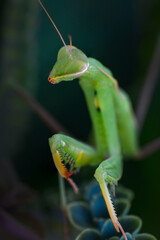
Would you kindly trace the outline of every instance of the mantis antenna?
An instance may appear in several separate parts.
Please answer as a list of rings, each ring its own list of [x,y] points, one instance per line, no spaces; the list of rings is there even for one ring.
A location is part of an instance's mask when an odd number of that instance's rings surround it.
[[[72,45],[72,39],[71,35],[67,36],[69,37],[70,45],[70,55],[71,57]]]
[[[47,15],[53,25],[56,30],[64,45],[67,51],[68,51],[67,45],[66,44],[63,38],[56,25],[52,19],[47,11],[40,0],[38,0],[39,3]]]

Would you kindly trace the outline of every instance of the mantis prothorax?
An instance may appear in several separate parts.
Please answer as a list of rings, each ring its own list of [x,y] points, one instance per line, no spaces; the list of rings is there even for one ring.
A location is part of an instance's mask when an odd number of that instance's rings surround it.
[[[55,24],[42,4],[40,0],[38,0],[52,22],[58,33],[64,45],[59,51],[56,63],[50,73],[48,80],[53,84],[63,81],[70,81],[78,78],[81,87],[84,93],[92,121],[96,145],[96,149],[92,147],[63,134],[55,134],[49,139],[49,143],[53,158],[60,175],[67,180],[68,180],[77,193],[78,189],[70,176],[83,166],[92,165],[97,167],[94,175],[99,184],[111,218],[115,228],[118,232],[121,231],[125,239],[126,240],[127,238],[125,233],[117,218],[110,196],[108,189],[108,185],[114,187],[122,176],[122,156],[134,156],[137,152],[137,131],[134,116],[128,96],[119,87],[110,70],[102,65],[100,62],[93,58],[89,58],[80,50],[72,45],[70,40],[70,46],[66,45],[62,37]]]

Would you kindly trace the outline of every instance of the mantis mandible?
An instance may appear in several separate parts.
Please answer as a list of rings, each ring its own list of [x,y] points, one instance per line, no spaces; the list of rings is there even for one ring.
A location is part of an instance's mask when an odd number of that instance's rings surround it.
[[[110,216],[114,226],[117,231],[121,231],[125,239],[127,240],[126,234],[119,222],[114,209],[108,189],[108,184],[113,189],[121,177],[123,167],[122,156],[135,156],[137,153],[137,132],[135,120],[130,101],[126,93],[119,88],[118,83],[113,76],[110,70],[104,66],[98,61],[92,58],[88,58],[81,50],[73,46],[70,38],[70,45],[66,45],[62,37],[55,24],[42,4],[40,0],[39,2],[50,19],[58,33],[64,45],[59,51],[58,54],[57,60],[51,71],[48,79],[51,84],[56,84],[62,81],[71,81],[77,78],[85,96],[92,122],[96,145],[96,149],[90,146],[63,134],[55,134],[49,139],[49,143],[54,162],[61,176],[67,180],[72,186],[77,193],[78,189],[76,185],[70,177],[74,174],[83,166],[91,165],[93,166],[97,166],[94,176],[99,184]]]

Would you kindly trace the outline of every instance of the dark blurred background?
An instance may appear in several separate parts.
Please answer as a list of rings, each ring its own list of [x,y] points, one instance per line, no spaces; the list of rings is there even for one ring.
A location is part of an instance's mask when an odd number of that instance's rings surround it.
[[[0,13],[1,40],[0,44],[1,52],[0,115],[0,185],[1,191],[0,195],[2,199],[11,187],[13,183],[8,165],[13,169],[18,176],[18,180],[24,183],[34,194],[39,196],[52,188],[54,199],[58,199],[58,181],[57,172],[53,164],[48,143],[48,139],[52,133],[19,95],[8,86],[20,86],[33,97],[77,138],[86,142],[91,128],[91,124],[84,98],[77,80],[67,83],[62,83],[58,85],[51,85],[47,80],[50,71],[56,60],[58,50],[62,47],[62,42],[42,9],[35,0],[1,0],[0,7]],[[121,0],[103,0],[97,1],[81,0],[45,0],[43,3],[55,22],[66,42],[69,43],[68,34],[72,35],[73,45],[81,49],[87,56],[96,58],[111,70],[122,88],[130,95],[135,110],[138,100],[154,51],[160,31],[160,0]],[[134,191],[135,195],[131,213],[140,216],[143,220],[143,226],[142,231],[154,234],[157,238],[160,237],[160,209],[159,205],[160,199],[159,175],[160,169],[160,151],[142,161],[127,161],[124,166],[124,173],[121,183]],[[155,89],[139,140],[141,146],[159,137],[160,133],[160,89],[160,74]],[[84,176],[76,177],[76,181],[78,185],[88,180],[84,170]],[[1,229],[4,239],[14,239]]]

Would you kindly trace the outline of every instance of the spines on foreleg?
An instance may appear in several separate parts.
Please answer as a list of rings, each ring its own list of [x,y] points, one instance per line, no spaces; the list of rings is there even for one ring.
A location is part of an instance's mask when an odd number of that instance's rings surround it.
[[[117,232],[121,231],[125,239],[126,240],[127,240],[126,234],[125,233],[123,229],[118,220],[117,215],[112,202],[109,191],[108,190],[108,184],[111,184],[111,186],[115,186],[116,185],[118,180],[121,178],[122,170],[121,156],[117,155],[119,156],[114,156],[102,162],[96,170],[94,175],[99,184],[105,201],[110,217]]]
[[[54,134],[49,140],[50,147],[52,155],[55,165],[61,176],[67,180],[72,186],[75,192],[78,192],[78,189],[76,185],[70,177],[72,175],[78,172],[79,168],[85,165],[94,165],[98,159],[96,151],[91,147],[74,139],[63,134]]]
[[[95,173],[95,177],[97,180],[100,186],[102,193],[104,199],[107,207],[107,209],[113,224],[117,232],[120,232],[121,230],[123,237],[124,235],[124,239],[127,240],[127,237],[123,229],[123,228],[119,222],[118,219],[114,206],[112,202],[110,194],[108,189],[108,185],[110,182],[111,186],[114,186],[116,183],[115,179],[106,174],[108,173],[102,170],[101,172],[98,168]]]

